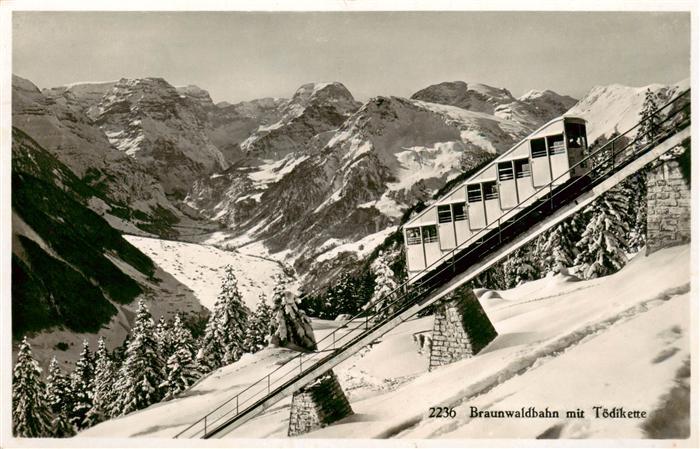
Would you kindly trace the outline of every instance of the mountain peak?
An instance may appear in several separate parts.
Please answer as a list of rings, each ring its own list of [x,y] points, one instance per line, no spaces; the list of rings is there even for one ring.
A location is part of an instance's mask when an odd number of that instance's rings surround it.
[[[494,87],[480,83],[467,83],[463,81],[451,81],[435,84],[427,87],[413,94],[410,99],[412,99],[458,107],[476,112],[481,112],[493,114],[497,106],[515,101],[515,99],[507,89]]]

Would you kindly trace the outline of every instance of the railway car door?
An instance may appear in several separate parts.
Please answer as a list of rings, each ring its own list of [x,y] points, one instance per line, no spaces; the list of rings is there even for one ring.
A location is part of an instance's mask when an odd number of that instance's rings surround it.
[[[516,183],[519,207],[524,207],[535,201],[536,199],[533,195],[535,191],[532,180],[530,164],[530,160],[526,157],[525,158],[513,160],[515,180]]]
[[[513,161],[498,162],[498,188],[501,208],[505,210],[510,209],[518,205],[518,201],[516,183],[514,175]]]
[[[463,202],[451,204],[457,245],[460,245],[469,239],[471,235],[467,220],[466,204]]]
[[[421,226],[421,232],[423,240],[423,244],[425,255],[425,259],[426,267],[428,267],[439,259],[442,255],[440,248],[437,226],[435,225],[428,225],[424,226]]]
[[[423,248],[421,233],[420,227],[413,227],[405,229],[407,256],[408,271],[415,272],[425,269],[425,256]]]
[[[484,204],[486,215],[486,223],[489,223],[489,229],[495,229],[498,225],[497,221],[503,213],[503,212],[500,206],[499,197],[499,193],[496,181],[490,181],[482,183],[482,190],[484,198]]]
[[[438,224],[440,246],[442,250],[449,250],[455,248],[456,242],[455,228],[453,222],[452,208],[450,204],[437,206]]]
[[[530,140],[531,158],[531,172],[534,186],[537,187],[547,184],[551,181],[551,172],[545,137],[539,138]]]
[[[555,181],[555,184],[563,184],[571,177],[567,175],[569,168],[569,162],[563,134],[557,134],[546,138],[548,152],[551,166],[552,176]]]
[[[580,161],[585,157],[587,149],[586,128],[585,124],[581,123],[574,123],[566,122],[565,126],[566,144],[569,163],[569,167],[573,167],[572,172],[572,176],[580,176],[584,174],[587,168],[585,163],[579,164]]]
[[[481,229],[485,227],[486,221],[481,184],[477,183],[478,184],[467,184],[468,217],[469,227],[472,231]]]

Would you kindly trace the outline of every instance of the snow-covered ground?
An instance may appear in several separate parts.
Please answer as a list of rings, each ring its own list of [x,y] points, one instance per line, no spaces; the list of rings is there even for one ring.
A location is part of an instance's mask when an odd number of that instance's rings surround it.
[[[642,419],[595,419],[593,406],[622,407],[651,413],[662,405],[664,395],[673,387],[677,372],[689,358],[690,252],[688,245],[658,251],[649,257],[637,256],[619,273],[600,279],[581,281],[565,276],[554,276],[499,292],[480,290],[477,294],[500,335],[477,356],[427,372],[427,356],[418,353],[412,335],[432,329],[432,317],[409,320],[335,368],[356,414],[333,425],[302,436],[306,438],[559,438],[643,438]],[[80,434],[85,437],[123,436],[172,437],[180,430],[294,354],[286,349],[267,349],[208,375],[181,398],[99,425]],[[232,432],[228,438],[286,438],[290,399],[286,399]],[[519,410],[530,406],[560,412],[560,418],[470,418],[471,406],[483,410]],[[437,406],[455,407],[456,418],[428,418],[429,408]],[[314,321],[317,339],[339,324],[331,321]],[[584,418],[566,418],[566,410],[584,410]]]
[[[269,301],[272,296],[274,275],[282,273],[281,265],[271,260],[234,251],[224,251],[213,246],[134,236],[124,236],[129,242],[154,260],[159,266],[193,291],[195,296],[205,308],[212,310],[219,292],[224,273],[224,266],[231,264],[238,280],[238,287],[247,306],[254,310],[262,294],[266,295]]]

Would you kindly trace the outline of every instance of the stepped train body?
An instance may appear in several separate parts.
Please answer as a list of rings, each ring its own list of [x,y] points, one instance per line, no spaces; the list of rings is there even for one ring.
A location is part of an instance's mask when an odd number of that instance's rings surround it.
[[[586,123],[584,119],[573,117],[559,117],[544,125],[453,189],[404,225],[404,234],[409,279],[417,279],[420,273],[455,250],[461,251],[470,247],[477,239],[472,236],[482,235],[519,213],[549,193],[549,189],[537,190],[551,183],[554,188],[587,171],[584,164],[575,165],[587,155]]]

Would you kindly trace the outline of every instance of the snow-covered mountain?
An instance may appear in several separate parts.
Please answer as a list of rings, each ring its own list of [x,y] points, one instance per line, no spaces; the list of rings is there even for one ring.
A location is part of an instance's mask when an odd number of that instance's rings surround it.
[[[646,92],[648,89],[658,97],[657,106],[661,106],[676,95],[690,87],[689,78],[670,85],[655,84],[639,87],[632,87],[616,84],[605,86],[595,86],[574,106],[566,114],[584,117],[588,123],[587,127],[588,139],[591,143],[600,137],[608,137],[615,132],[625,132],[639,121]]]
[[[206,133],[207,115],[202,105],[202,96],[185,95],[161,78],[124,79],[118,81],[102,98],[97,107],[95,122],[104,132],[112,145],[143,164],[161,181],[166,193],[184,197],[192,183],[199,177],[227,168],[228,164],[222,153],[211,141]],[[212,103],[207,93],[204,99]]]
[[[89,96],[77,97],[71,88],[53,89],[42,92],[28,80],[13,75],[12,116],[12,126],[20,129],[64,164],[79,178],[103,195],[91,202],[91,207],[109,220],[112,225],[129,232],[138,232],[134,225],[139,226],[142,230],[160,234],[170,232],[170,226],[179,220],[182,215],[166,196],[161,185],[152,172],[127,155],[113,148],[105,135],[85,113],[91,104],[86,98],[97,99],[97,94],[88,88]]]
[[[576,103],[576,99],[566,96],[560,95],[550,90],[539,91],[534,89],[516,99],[506,88],[498,88],[478,83],[466,83],[462,81],[454,81],[432,85],[413,94],[411,98],[429,102],[455,106],[472,111],[486,113],[517,122],[534,129],[549,120],[560,115]]]
[[[89,338],[94,346],[98,332],[105,337],[110,348],[121,344],[129,329],[137,298],[145,297],[157,313],[170,316],[177,312],[200,314],[203,310],[191,291],[123,238],[121,234],[91,209],[96,202],[103,202],[101,193],[79,179],[69,168],[21,130],[14,128],[12,150],[12,328],[14,337],[30,334],[37,358],[46,365],[53,354],[62,362],[75,359],[80,349],[82,338]]]
[[[322,146],[323,142],[318,142],[323,133],[336,129],[353,113],[359,108],[360,104],[354,100],[351,94],[343,84],[336,82],[331,83],[311,83],[301,86],[287,103],[283,106],[279,120],[269,125],[260,126],[252,135],[241,144],[241,148],[248,156],[278,160],[291,153],[306,152]],[[312,142],[315,137],[317,141]]]
[[[354,242],[398,224],[404,211],[418,201],[425,201],[450,178],[505,150],[531,130],[527,126],[482,112],[467,111],[458,107],[394,97],[377,97],[371,99],[334,129],[316,128],[317,134],[312,137],[293,135],[309,142],[305,148],[276,146],[259,165],[240,166],[198,182],[187,200],[193,207],[225,222],[239,233],[246,233],[249,239],[262,239],[272,252],[287,251],[302,272],[309,268],[313,258],[340,245]],[[300,119],[306,119],[309,107],[287,121],[292,104],[299,104],[304,97],[313,98],[314,94],[333,87],[324,98],[327,103],[352,105],[344,89],[326,85],[322,88],[302,87],[295,95],[275,130],[295,130]],[[254,135],[248,140],[259,145],[264,139]],[[340,98],[329,96],[335,92]]]

